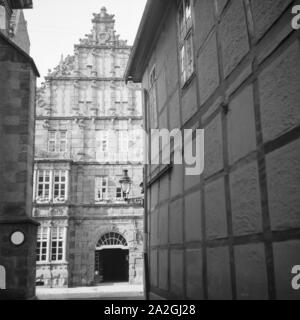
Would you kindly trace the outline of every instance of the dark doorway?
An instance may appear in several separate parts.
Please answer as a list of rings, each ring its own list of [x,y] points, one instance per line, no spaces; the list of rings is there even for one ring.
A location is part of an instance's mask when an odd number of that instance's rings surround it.
[[[103,249],[105,250],[96,251],[95,272],[95,278],[96,283],[119,282],[129,282],[129,250],[113,249]]]

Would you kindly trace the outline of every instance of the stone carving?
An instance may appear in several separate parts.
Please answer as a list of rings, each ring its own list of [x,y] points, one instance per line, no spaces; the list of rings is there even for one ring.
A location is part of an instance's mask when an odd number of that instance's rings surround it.
[[[57,67],[55,67],[53,71],[49,70],[48,71],[48,77],[54,77],[69,76],[74,75],[75,65],[75,56],[73,55],[69,55],[64,59],[62,55],[60,63]]]
[[[81,46],[92,46],[97,45],[104,46],[104,45],[108,46],[112,45],[119,46],[128,46],[126,40],[121,40],[119,35],[115,34],[114,25],[115,21],[114,19],[114,15],[109,15],[105,7],[104,6],[99,14],[94,13],[93,15],[94,17],[92,21],[94,25],[93,29],[90,34],[85,35],[85,38],[79,40]],[[95,25],[100,25],[99,30]]]

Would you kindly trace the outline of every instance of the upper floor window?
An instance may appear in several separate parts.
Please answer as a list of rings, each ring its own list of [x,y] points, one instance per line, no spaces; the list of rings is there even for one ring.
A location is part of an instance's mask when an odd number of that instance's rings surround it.
[[[68,172],[65,170],[54,170],[56,171],[48,170],[38,170],[36,176],[37,176],[36,185],[36,201],[40,203],[46,203],[52,201],[56,203],[63,202],[67,200],[67,182]]]
[[[50,188],[51,180],[50,182],[51,175],[50,177],[51,173],[49,170],[40,170],[42,171],[38,171],[37,180],[37,198],[40,199],[44,199],[45,201],[49,201],[50,199]]]
[[[157,128],[158,123],[157,106],[157,82],[156,67],[154,66],[151,71],[149,77],[149,114],[151,126],[151,128]]]
[[[67,151],[67,132],[65,131],[51,131],[49,132],[48,147],[48,151],[51,153],[63,153]]]
[[[180,5],[179,12],[179,35],[180,55],[181,79],[182,87],[189,79],[194,71],[193,41],[192,22],[192,17],[191,0],[182,0]]]
[[[66,196],[66,171],[54,171],[54,199],[60,201],[64,201]]]
[[[124,196],[121,188],[118,184],[118,178],[115,179],[106,177],[96,177],[95,180],[95,201],[97,202],[114,201],[122,201],[124,200]]]
[[[106,177],[96,177],[95,182],[95,201],[103,201],[107,200],[108,192],[108,178]]]
[[[116,190],[116,199],[119,200],[123,200],[124,199],[122,189],[121,187],[117,187]]]

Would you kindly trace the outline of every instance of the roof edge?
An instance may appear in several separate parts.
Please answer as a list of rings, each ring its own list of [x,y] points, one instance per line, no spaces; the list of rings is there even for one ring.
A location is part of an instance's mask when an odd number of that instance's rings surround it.
[[[147,0],[147,1],[135,40],[133,45],[131,54],[129,58],[125,73],[125,82],[132,81],[137,83],[141,82],[143,74],[143,70],[147,65],[153,44],[153,42],[159,30],[162,20],[165,15],[165,10],[168,6],[174,0]]]
[[[12,9],[32,9],[33,7],[33,1],[31,0],[9,0]]]
[[[32,57],[29,55],[22,49],[11,40],[4,34],[0,30],[0,38],[1,38],[6,41],[9,45],[17,50],[22,56],[26,58],[31,65],[34,72],[37,77],[40,77],[40,74]]]

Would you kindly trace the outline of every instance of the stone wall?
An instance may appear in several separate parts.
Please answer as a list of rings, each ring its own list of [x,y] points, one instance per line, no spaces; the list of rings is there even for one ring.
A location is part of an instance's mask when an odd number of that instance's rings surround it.
[[[270,299],[281,298],[300,299],[299,292],[291,290],[292,266],[299,264],[300,225],[299,210],[300,174],[299,169],[300,151],[300,110],[299,106],[300,64],[299,56],[300,50],[299,34],[291,28],[291,8],[297,1],[227,0],[193,0],[195,76],[182,88],[179,79],[177,48],[176,7],[172,5],[162,28],[143,80],[143,87],[148,88],[150,71],[155,63],[158,83],[158,97],[159,128],[205,128],[205,173],[200,177],[189,177],[184,175],[184,167],[176,166],[152,183],[148,191],[148,203],[150,224],[149,257],[151,294],[155,297],[189,299]]]
[[[37,223],[30,219],[32,212],[32,185],[34,146],[33,140],[34,132],[34,113],[35,81],[38,74],[33,61],[22,51],[1,35],[0,40],[0,119],[0,172],[1,184],[0,191],[1,195],[0,200],[0,263],[6,270],[6,290],[2,291],[0,299],[30,299],[35,297],[35,255]],[[24,242],[19,245],[12,244],[11,237],[16,232],[22,232],[24,236]]]
[[[82,286],[93,285],[95,280],[95,250],[97,243],[104,234],[112,231],[123,235],[128,243],[129,251],[129,279],[130,283],[139,284],[143,282],[143,243],[141,237],[143,233],[143,210],[139,208],[129,208],[125,209],[116,207],[98,208],[81,208],[79,207],[70,222],[69,245],[69,286]],[[82,218],[84,213],[86,218]]]

